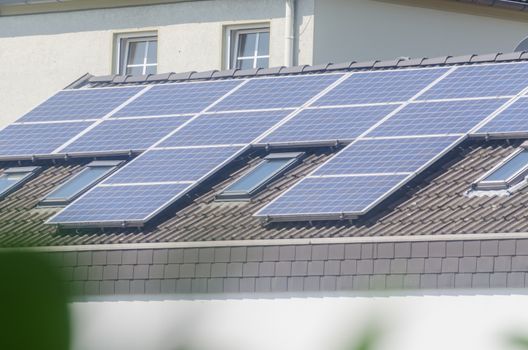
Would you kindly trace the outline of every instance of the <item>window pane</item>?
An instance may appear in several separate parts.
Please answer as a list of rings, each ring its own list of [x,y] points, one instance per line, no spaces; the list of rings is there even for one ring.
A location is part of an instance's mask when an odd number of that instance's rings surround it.
[[[126,74],[131,75],[142,75],[143,73],[143,66],[138,66],[140,67],[128,67],[126,70]]]
[[[484,179],[484,181],[501,181],[501,180],[505,181],[523,168],[528,164],[528,151],[523,151],[509,160],[509,161],[494,172]]]
[[[0,196],[4,196],[10,193],[14,189],[23,183],[28,179],[37,171],[37,167],[31,167],[32,169],[23,171],[22,168],[11,168],[7,169],[5,173],[0,176]]]
[[[147,63],[150,64],[157,63],[157,41],[149,41],[147,59]]]
[[[130,42],[129,44],[129,48],[127,60],[127,65],[130,65],[143,64],[146,52],[146,44],[145,40],[140,42]]]
[[[269,55],[269,32],[260,32],[259,35],[258,54],[258,56],[264,56]]]
[[[246,34],[239,34],[238,49],[238,53],[237,57],[249,57],[254,56],[256,45],[256,33],[248,33]]]
[[[115,168],[114,166],[97,166],[95,167],[88,167],[65,182],[45,197],[44,201],[69,201],[88,189],[96,183],[111,170]]]
[[[241,69],[249,69],[254,68],[253,65],[254,59],[250,58],[252,59],[247,59],[237,60],[237,64],[236,68]]]
[[[155,65],[153,66],[148,66],[147,65],[145,74],[156,74],[157,70],[157,66]]]
[[[267,58],[261,58],[257,59],[257,67],[255,68],[268,68],[269,66],[269,59]]]
[[[252,190],[260,185],[273,176],[291,162],[292,159],[288,158],[281,158],[277,159],[264,160],[254,169],[227,188],[224,192],[228,193],[231,192],[237,192],[248,193]]]

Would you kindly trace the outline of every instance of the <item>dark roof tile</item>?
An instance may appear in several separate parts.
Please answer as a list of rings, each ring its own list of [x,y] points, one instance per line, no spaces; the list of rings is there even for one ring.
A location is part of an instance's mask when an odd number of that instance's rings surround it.
[[[421,65],[424,66],[438,65],[442,65],[446,64],[446,62],[451,56],[441,56],[439,57],[431,58],[427,58],[422,61]]]
[[[190,75],[189,79],[196,80],[201,80],[208,79],[212,78],[213,74],[214,74],[219,71],[217,70],[211,70],[207,71],[195,72]]]
[[[282,70],[286,68],[287,67],[281,66],[277,67],[264,68],[257,71],[256,75],[260,76],[265,75],[276,75],[280,74]]]
[[[189,80],[191,76],[195,73],[197,72],[193,71],[187,71],[189,72],[175,73],[171,74],[169,78],[169,81],[182,81]]]

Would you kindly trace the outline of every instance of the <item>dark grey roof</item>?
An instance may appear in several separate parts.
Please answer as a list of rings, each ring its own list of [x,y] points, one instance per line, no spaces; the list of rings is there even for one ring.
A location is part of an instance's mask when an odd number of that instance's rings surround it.
[[[453,234],[466,235],[477,233],[528,232],[528,187],[508,196],[467,197],[465,193],[474,181],[519,146],[521,141],[467,141],[442,159],[425,174],[381,204],[377,210],[356,221],[333,221],[297,223],[273,223],[265,225],[251,215],[302,178],[315,167],[325,161],[332,153],[332,149],[318,149],[311,152],[302,164],[271,184],[250,202],[218,202],[214,200],[215,194],[257,163],[261,156],[258,152],[247,154],[241,161],[242,166],[234,166],[213,179],[201,193],[195,193],[191,200],[171,209],[153,223],[139,229],[117,229],[70,231],[58,231],[42,222],[55,211],[34,209],[40,199],[56,185],[60,183],[70,174],[80,167],[66,162],[49,167],[44,172],[21,189],[0,202],[0,246],[8,246],[18,244],[39,246],[163,242],[279,239],[307,238],[412,236]]]

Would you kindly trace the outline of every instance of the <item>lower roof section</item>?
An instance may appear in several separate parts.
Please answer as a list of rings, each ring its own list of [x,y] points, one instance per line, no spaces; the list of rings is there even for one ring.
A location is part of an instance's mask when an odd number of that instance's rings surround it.
[[[127,228],[57,231],[55,226],[43,223],[57,211],[49,208],[37,208],[38,202],[57,185],[81,169],[82,163],[63,162],[47,166],[41,174],[0,202],[0,246],[47,246],[179,242],[267,240],[309,238],[419,236],[444,235],[464,235],[506,232],[511,233],[528,232],[528,189],[522,189],[510,195],[467,196],[466,192],[473,182],[520,146],[521,141],[474,141],[470,140],[450,153],[445,163],[415,181],[381,204],[378,210],[357,220],[265,224],[252,215],[308,174],[332,155],[331,149],[319,149],[308,153],[300,165],[272,183],[250,201],[230,202],[215,201],[215,195],[260,161],[262,154],[257,152],[251,154],[236,167],[226,170],[222,177],[207,185],[203,192],[193,194],[183,207],[170,208],[156,221],[142,228]]]

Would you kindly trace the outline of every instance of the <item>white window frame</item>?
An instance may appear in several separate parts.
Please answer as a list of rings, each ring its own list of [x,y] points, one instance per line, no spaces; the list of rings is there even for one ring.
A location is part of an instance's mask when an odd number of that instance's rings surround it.
[[[271,47],[271,36],[269,46],[268,55],[258,55],[258,48],[260,35],[257,36],[254,53],[252,56],[248,56],[238,57],[238,51],[239,39],[241,34],[264,33],[268,33],[271,35],[270,27],[269,23],[262,23],[258,24],[255,24],[239,26],[231,26],[226,28],[226,45],[225,49],[226,57],[225,56],[226,64],[225,63],[226,69],[233,69],[236,67],[236,63],[240,60],[253,60],[253,68],[256,68],[257,61],[258,59],[267,58],[269,63]]]
[[[126,75],[127,68],[142,67],[142,75],[146,74],[146,69],[149,67],[158,67],[158,59],[156,59],[156,63],[147,63],[148,52],[149,48],[149,41],[154,41],[158,42],[158,34],[154,31],[150,31],[148,32],[126,33],[116,35],[116,43],[115,72],[121,75]],[[147,45],[142,64],[128,64],[127,61],[130,48],[130,43],[135,42],[141,42],[146,40]]]

